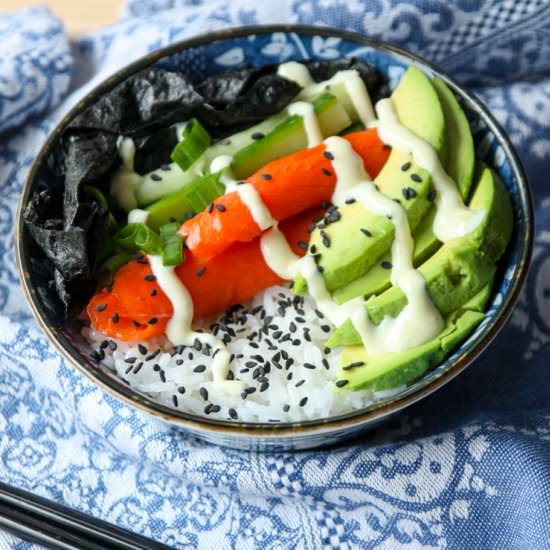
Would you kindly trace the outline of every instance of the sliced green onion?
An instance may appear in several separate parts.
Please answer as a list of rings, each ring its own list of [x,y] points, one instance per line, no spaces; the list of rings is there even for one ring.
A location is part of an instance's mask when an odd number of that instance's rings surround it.
[[[183,246],[183,241],[178,232],[180,225],[176,222],[163,225],[160,229],[160,235],[163,242],[163,248],[162,253],[163,265],[170,266],[180,265],[184,261]]]
[[[183,135],[181,141],[176,145],[171,154],[172,160],[178,164],[184,172],[196,161],[209,146],[211,142],[211,137],[202,125],[197,119],[193,118],[186,125],[183,131]]]
[[[112,256],[101,265],[98,272],[98,279],[101,285],[108,285],[112,282],[117,271],[131,260],[132,256],[126,252],[122,252]]]
[[[162,251],[162,240],[156,232],[145,224],[128,224],[121,229],[114,235],[114,243],[124,250],[133,253],[142,251],[148,254],[160,254]]]
[[[206,175],[196,179],[191,182],[181,190],[194,211],[199,212],[203,210],[215,199],[224,193],[225,187],[221,181],[222,172],[215,173]]]
[[[175,221],[182,222],[190,216],[205,209],[213,200],[223,194],[225,190],[224,185],[220,182],[221,172],[216,173],[196,178],[183,187],[182,189],[166,196],[149,205],[146,209],[149,213],[147,221],[148,225],[158,231],[162,225]]]

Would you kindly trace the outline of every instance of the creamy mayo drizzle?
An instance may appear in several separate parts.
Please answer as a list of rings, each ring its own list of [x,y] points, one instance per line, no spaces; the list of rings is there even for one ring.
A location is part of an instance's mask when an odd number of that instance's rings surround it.
[[[440,162],[436,151],[430,144],[417,136],[409,129],[401,125],[391,99],[385,98],[377,102],[376,109],[379,117],[378,134],[385,143],[397,149],[410,152],[416,164],[431,173],[432,180],[436,193],[436,213],[433,226],[434,233],[439,240],[443,242],[466,235],[478,227],[485,215],[485,210],[472,210],[465,206],[454,181],[447,175]]]
[[[149,216],[149,212],[145,210],[139,209],[132,209],[128,214],[128,224],[141,224],[139,223],[145,224]]]
[[[233,158],[227,154],[214,158],[210,166],[211,173],[224,170],[220,179],[225,186],[225,194],[232,192],[237,192],[242,202],[246,205],[250,212],[253,219],[262,231],[271,227],[276,224],[276,222],[262,200],[258,192],[252,184],[246,183],[239,183],[232,177],[230,168]]]
[[[111,188],[111,194],[122,208],[129,211],[137,207],[137,202],[135,196],[135,191],[138,184],[142,181],[142,177],[134,171],[135,144],[131,138],[120,137],[117,143],[118,151],[122,162],[121,166],[113,177]]]
[[[310,98],[320,94],[325,91],[332,91],[343,100],[344,104],[351,104],[357,115],[366,127],[376,119],[375,114],[368,91],[358,71],[353,69],[340,71],[328,80],[317,83],[314,82],[306,66],[296,62],[289,62],[279,66],[278,74],[299,84],[303,89],[298,98]],[[343,85],[346,92],[346,97],[341,97],[337,90],[331,90],[331,88],[340,84]]]
[[[224,344],[210,333],[197,332],[192,330],[193,304],[191,297],[186,287],[176,274],[173,266],[164,266],[160,256],[151,255],[149,258],[150,266],[159,286],[169,299],[173,307],[173,315],[167,325],[166,334],[170,341],[175,345],[192,345],[196,339],[203,344],[208,344],[214,350],[219,349],[212,361],[212,374],[214,382],[234,386],[226,378],[230,355]]]
[[[300,101],[291,104],[288,108],[288,113],[291,115],[298,115],[302,117],[303,121],[304,129],[306,133],[308,147],[312,147],[318,145],[322,142],[323,138],[321,130],[312,104],[307,102]]]
[[[311,76],[309,71],[305,65],[294,61],[290,61],[279,65],[277,72],[278,75],[295,82],[303,88],[305,88],[315,84],[315,83]]]

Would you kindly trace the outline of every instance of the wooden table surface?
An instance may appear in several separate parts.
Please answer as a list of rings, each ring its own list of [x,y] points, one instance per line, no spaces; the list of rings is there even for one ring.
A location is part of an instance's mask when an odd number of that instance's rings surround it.
[[[59,17],[64,21],[68,34],[74,35],[86,32],[107,24],[114,22],[118,19],[125,0],[20,0],[0,0],[0,12],[12,12],[27,6],[34,5],[46,5]]]

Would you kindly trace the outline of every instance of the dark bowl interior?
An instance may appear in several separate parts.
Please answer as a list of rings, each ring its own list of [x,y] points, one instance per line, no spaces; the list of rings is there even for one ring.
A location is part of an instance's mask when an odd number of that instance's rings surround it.
[[[400,409],[430,393],[455,376],[474,360],[489,343],[507,319],[522,287],[531,253],[533,230],[531,197],[521,166],[508,139],[498,124],[480,101],[428,63],[403,50],[370,40],[360,35],[329,29],[278,26],[238,29],[215,33],[176,44],[154,53],[119,71],[91,92],[65,116],[39,152],[23,190],[17,220],[17,253],[22,283],[32,310],[45,332],[71,363],[97,384],[117,397],[149,413],[175,424],[200,430],[206,428],[217,431],[246,431],[267,436],[299,429],[304,430],[330,424],[341,428],[353,424],[373,422],[386,415]],[[414,64],[429,75],[441,77],[456,94],[471,123],[478,158],[483,160],[497,171],[509,190],[513,201],[515,224],[511,243],[501,263],[486,319],[449,359],[397,395],[352,413],[320,420],[283,424],[248,424],[209,419],[170,409],[133,390],[109,370],[92,364],[87,346],[80,335],[77,321],[65,325],[41,262],[41,252],[32,241],[21,219],[22,209],[38,186],[47,169],[47,162],[65,126],[78,114],[108,90],[133,73],[153,64],[190,73],[196,78],[219,72],[239,64],[263,65],[294,59],[335,57],[356,56],[369,62],[387,75],[392,89],[407,65]]]

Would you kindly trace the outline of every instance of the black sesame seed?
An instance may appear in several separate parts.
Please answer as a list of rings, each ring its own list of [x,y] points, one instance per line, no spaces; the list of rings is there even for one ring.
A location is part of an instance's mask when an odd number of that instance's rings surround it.
[[[182,359],[177,359],[175,362],[175,363],[177,366],[181,366],[184,362],[184,360]]]
[[[269,382],[265,381],[261,384],[259,392],[263,392],[266,391],[269,387]]]
[[[196,337],[193,343],[194,350],[201,351],[202,347],[202,345],[201,341],[197,338]]]
[[[152,360],[157,357],[160,353],[161,352],[160,348],[156,348],[158,349],[148,355],[148,356],[144,359],[148,361]]]
[[[223,213],[224,212],[226,211],[226,207],[222,204],[216,204],[215,207],[218,211]]]
[[[322,361],[322,363],[326,370],[329,370],[330,366],[326,358],[323,358]]]
[[[198,373],[200,373],[205,372],[206,368],[206,365],[200,364],[202,365],[197,365],[193,370],[193,372]]]
[[[428,193],[427,198],[430,202],[432,202],[434,201],[436,197],[436,193],[435,189],[433,189]]]
[[[289,381],[292,380],[293,376],[293,372],[291,372],[293,371],[289,372],[286,378],[288,382]]]
[[[411,165],[411,162],[406,162],[401,166],[401,170],[404,171],[406,171],[410,169]]]
[[[212,413],[216,413],[220,412],[221,408],[219,405],[212,405],[211,410]]]
[[[119,314],[115,312],[111,317],[111,320],[114,324],[118,323],[120,319]]]
[[[290,322],[289,325],[289,331],[292,333],[296,332],[297,328],[295,323],[294,322]]]
[[[177,389],[178,393],[180,394],[184,394],[186,390],[184,386],[179,386]]]
[[[155,296],[157,295],[157,291],[154,287],[150,292],[150,296],[154,297]]]
[[[410,187],[405,187],[403,188],[402,189],[402,193],[403,197],[407,200],[409,200],[417,196],[417,191]]]
[[[148,282],[153,282],[157,279],[156,278],[154,274],[149,274],[144,276],[144,280]]]
[[[308,250],[308,243],[302,240],[299,240],[297,244],[299,245],[297,246],[303,250]]]
[[[111,351],[116,351],[118,347],[117,343],[111,340],[108,342],[108,346]]]
[[[212,203],[210,203],[207,208],[207,212],[209,213],[213,213],[212,212],[214,208],[214,204]]]
[[[329,160],[334,160],[334,156],[330,151],[326,150],[325,150],[323,154],[324,157]]]
[[[330,354],[332,350],[328,347],[325,347],[323,351],[324,351],[325,354]]]
[[[303,385],[303,383],[304,385],[306,381],[307,380],[303,379],[302,380],[296,383],[295,386],[297,388]]]
[[[108,347],[109,343],[108,340],[103,340],[100,345],[100,349],[104,349]]]
[[[256,388],[254,387],[248,387],[246,388],[245,388],[244,392],[248,393],[246,394],[251,394],[256,392]]]
[[[303,365],[305,368],[313,370],[314,369],[316,369],[316,366],[313,364],[305,362]]]
[[[422,182],[422,178],[418,175],[419,174],[413,173],[410,177],[412,181],[418,183]]]
[[[90,354],[90,358],[95,362],[99,362],[101,361],[101,357],[100,353],[95,350],[93,350]]]
[[[129,357],[125,359],[124,358],[124,362],[130,364],[134,364],[137,360],[137,358],[135,357]]]
[[[311,254],[315,254],[317,250],[317,248],[315,244],[312,244],[309,249],[309,250]]]
[[[300,407],[304,407],[306,404],[308,400],[308,397],[305,397],[300,400],[299,405]]]
[[[204,409],[204,414],[208,415],[212,411],[213,405],[213,404],[209,403]]]
[[[234,380],[234,376],[235,376],[233,371],[228,371],[226,379],[229,380]]]
[[[289,404],[285,404],[283,407],[283,411],[286,412],[288,412],[290,410],[290,406]]]
[[[143,355],[147,355],[148,351],[147,347],[142,344],[138,344],[138,348],[139,352]]]
[[[392,269],[393,266],[391,262],[386,260],[384,261],[382,261],[381,264],[380,264],[383,269]]]
[[[150,317],[147,322],[149,325],[153,325],[157,323],[158,322],[158,318],[154,317]]]
[[[345,199],[345,204],[354,204],[356,201],[356,199],[352,197],[348,197],[350,198]]]
[[[203,267],[198,268],[196,271],[196,275],[199,277],[203,276],[206,271],[206,267],[203,266]]]
[[[353,362],[347,365],[342,367],[342,370],[350,370],[365,365],[365,362],[363,361],[355,361],[357,362]]]
[[[96,309],[96,312],[102,312],[106,310],[107,308],[107,304],[98,304],[95,309]]]
[[[163,178],[159,174],[153,173],[152,172],[151,176],[150,176],[153,181],[162,181]]]
[[[360,230],[364,235],[368,237],[372,237],[372,233],[367,229],[365,228],[361,228]]]
[[[317,269],[319,273],[323,273],[324,272],[324,268],[322,266],[318,265],[317,268]]]
[[[265,136],[263,133],[259,132],[254,132],[251,136],[252,139],[254,140],[258,140],[264,138]]]
[[[199,389],[199,393],[204,400],[205,401],[209,400],[208,399],[208,391],[206,388],[202,387]]]
[[[335,382],[336,387],[340,388],[348,384],[350,380],[342,379]]]
[[[171,170],[171,166],[168,164],[164,164],[160,166],[160,170],[165,171],[169,171]]]
[[[160,371],[161,369],[160,365],[158,364],[154,364],[153,367],[153,371],[156,372]]]
[[[283,332],[280,330],[273,332],[272,336],[274,337],[272,338],[278,339],[282,336]]]
[[[162,382],[165,383],[166,381],[166,375],[164,370],[160,370],[159,375]]]
[[[321,170],[324,175],[327,176],[332,176],[332,172],[329,170],[323,167]]]
[[[125,374],[128,375],[133,368],[133,365],[131,365],[125,370]]]
[[[330,248],[331,242],[329,237],[325,235],[322,240],[323,245],[327,248]]]
[[[140,371],[143,366],[144,363],[143,362],[139,362],[134,368],[133,373],[136,374]]]
[[[178,397],[175,395],[173,395],[172,398],[173,405],[174,407],[178,407]]]
[[[230,418],[235,420],[238,419],[238,415],[237,411],[233,408],[230,408],[228,411]]]
[[[331,329],[330,326],[326,325],[321,325],[320,327],[322,331],[326,333],[330,332]]]
[[[272,175],[267,173],[263,173],[259,176],[264,180],[270,180],[272,179]]]

